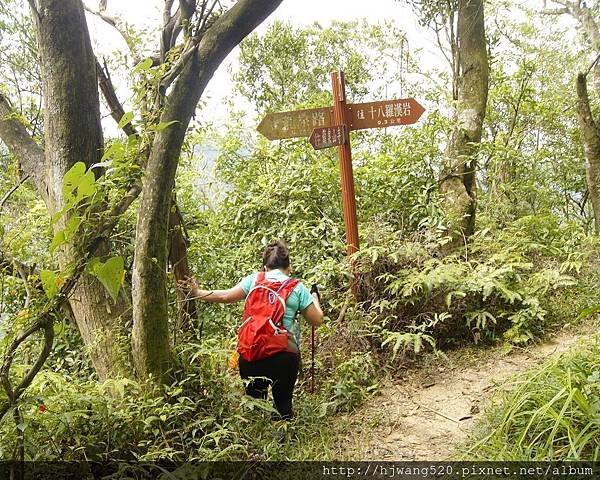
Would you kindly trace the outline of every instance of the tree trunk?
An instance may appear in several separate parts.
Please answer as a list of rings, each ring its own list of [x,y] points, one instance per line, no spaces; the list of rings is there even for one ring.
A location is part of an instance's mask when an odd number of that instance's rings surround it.
[[[600,130],[594,119],[590,108],[587,87],[586,74],[579,74],[576,83],[576,87],[578,99],[577,104],[577,114],[582,136],[586,161],[585,165],[587,186],[594,215],[596,233],[600,233]],[[580,27],[587,36],[595,55],[600,56],[600,29],[591,10],[584,2],[564,0],[556,2],[566,7],[556,13],[569,14],[579,22]],[[592,82],[596,93],[600,96],[600,62],[597,57],[593,65],[594,74]]]
[[[579,1],[574,2],[565,2],[568,12],[579,22],[582,29],[588,37],[592,47],[592,49],[597,55],[600,51],[600,30],[596,21],[589,7]],[[594,69],[593,85],[597,94],[600,95],[600,62],[596,62]]]
[[[192,275],[187,256],[188,242],[184,230],[184,226],[183,219],[176,202],[173,202],[170,213],[169,222],[169,262],[176,282]],[[192,326],[192,322],[197,319],[197,307],[196,300],[192,299],[188,299],[185,293],[178,289],[177,292],[177,320],[174,332],[189,331]]]
[[[596,233],[600,233],[600,130],[591,112],[587,90],[587,85],[586,76],[580,73],[577,78],[577,116],[582,133],[586,162],[586,177],[588,189],[594,215]]]
[[[458,5],[457,50],[459,70],[458,93],[455,126],[448,148],[440,183],[440,190],[445,197],[445,206],[450,222],[450,233],[454,244],[462,243],[462,238],[467,238],[475,231],[476,189],[475,180],[477,144],[481,141],[482,127],[486,109],[488,90],[489,69],[485,35],[483,0],[459,0]]]
[[[235,5],[218,19],[203,36],[196,49],[192,52],[166,101],[160,121],[176,123],[156,133],[145,173],[136,232],[136,247],[132,279],[133,287],[133,356],[137,372],[143,377],[152,376],[159,381],[167,379],[169,370],[173,367],[168,330],[167,277],[169,211],[177,166],[186,131],[203,91],[217,68],[234,47],[270,14],[283,0],[239,0]]]
[[[43,81],[45,140],[45,164],[48,210],[51,215],[63,209],[62,183],[65,173],[78,161],[84,162],[88,167],[101,159],[103,146],[98,93],[96,81],[96,63],[89,37],[81,0],[38,0],[38,11],[34,13]],[[77,324],[100,379],[131,374],[127,364],[128,348],[123,329],[123,316],[129,307],[123,296],[113,305],[101,283],[91,276],[83,273],[69,301]],[[62,270],[78,262],[82,255],[75,239],[62,247],[58,258]],[[105,255],[110,250],[106,242],[98,250],[98,255]],[[61,229],[68,218],[68,214],[54,228]]]

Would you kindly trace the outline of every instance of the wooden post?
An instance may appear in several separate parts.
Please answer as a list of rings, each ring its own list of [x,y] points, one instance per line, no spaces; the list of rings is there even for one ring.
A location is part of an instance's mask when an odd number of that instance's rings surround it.
[[[344,76],[343,72],[333,72],[331,75],[334,101],[333,118],[335,124],[349,126],[345,130],[345,140],[342,145],[338,145],[338,153],[340,168],[342,199],[347,248],[347,255],[349,256],[359,250],[359,243],[354,182],[350,138],[349,136],[350,128],[349,110],[346,105],[345,84]]]

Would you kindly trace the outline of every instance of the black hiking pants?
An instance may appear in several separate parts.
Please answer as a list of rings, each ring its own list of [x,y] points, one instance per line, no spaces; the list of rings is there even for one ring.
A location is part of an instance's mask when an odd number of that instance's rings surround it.
[[[271,384],[275,407],[282,419],[289,420],[293,418],[292,401],[293,392],[299,369],[300,358],[298,354],[290,352],[280,352],[272,356],[253,362],[249,362],[240,357],[239,362],[239,368],[241,379],[251,379],[246,387],[246,393],[254,398],[266,399],[269,385]],[[264,378],[253,378],[255,377],[266,377]]]

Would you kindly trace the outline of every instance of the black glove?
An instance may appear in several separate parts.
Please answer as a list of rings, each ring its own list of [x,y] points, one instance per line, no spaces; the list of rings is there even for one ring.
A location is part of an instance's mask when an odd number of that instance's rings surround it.
[[[320,302],[320,293],[318,287],[316,283],[313,283],[310,290],[311,295],[312,293],[316,293],[319,300]]]

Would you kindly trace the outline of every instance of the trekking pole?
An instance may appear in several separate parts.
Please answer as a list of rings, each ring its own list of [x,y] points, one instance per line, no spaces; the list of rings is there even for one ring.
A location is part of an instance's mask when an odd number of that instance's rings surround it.
[[[311,327],[311,388],[311,393],[315,393],[315,327],[313,324]],[[320,304],[320,295],[317,284],[313,282],[310,292],[312,293],[316,293]]]
[[[313,393],[314,395],[315,389],[315,328],[316,327],[312,326],[312,331],[311,354],[312,358],[311,369],[311,393]]]

